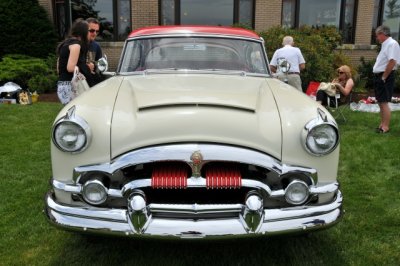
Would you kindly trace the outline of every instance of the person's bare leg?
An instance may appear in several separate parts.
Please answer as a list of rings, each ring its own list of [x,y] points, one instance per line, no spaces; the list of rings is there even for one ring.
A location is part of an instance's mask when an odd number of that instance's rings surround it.
[[[379,103],[381,120],[380,128],[385,132],[389,130],[391,115],[391,111],[389,106],[387,102],[383,103]]]

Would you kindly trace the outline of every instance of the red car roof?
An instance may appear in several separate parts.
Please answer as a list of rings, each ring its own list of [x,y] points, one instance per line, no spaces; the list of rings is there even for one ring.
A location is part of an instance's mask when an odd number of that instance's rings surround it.
[[[227,27],[219,26],[156,26],[154,27],[148,27],[135,30],[130,33],[129,38],[141,36],[152,35],[175,34],[196,34],[227,35],[241,37],[252,38],[259,39],[259,36],[255,32],[248,30],[240,28]]]

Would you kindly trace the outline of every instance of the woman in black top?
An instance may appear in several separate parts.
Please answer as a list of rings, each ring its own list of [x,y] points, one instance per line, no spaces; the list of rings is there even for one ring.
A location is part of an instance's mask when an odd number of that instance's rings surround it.
[[[66,104],[73,99],[71,86],[71,82],[76,65],[80,72],[86,76],[85,74],[88,70],[86,63],[86,55],[88,48],[88,31],[89,27],[87,21],[78,18],[72,25],[69,37],[65,40],[57,47],[58,61],[58,69],[59,77],[57,85],[57,93],[61,103]]]

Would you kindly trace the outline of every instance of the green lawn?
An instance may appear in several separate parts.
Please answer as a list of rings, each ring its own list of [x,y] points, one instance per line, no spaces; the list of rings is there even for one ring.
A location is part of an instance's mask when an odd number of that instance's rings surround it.
[[[43,197],[49,188],[48,181],[51,175],[50,154],[49,149],[51,123],[62,105],[55,103],[37,103],[31,106],[9,105],[0,105],[0,265],[256,265],[400,265],[400,112],[392,112],[392,128],[389,134],[378,134],[373,131],[379,120],[379,114],[362,113],[346,111],[347,123],[339,123],[342,137],[339,176],[344,197],[344,207],[346,212],[341,222],[333,228],[305,236],[294,236],[216,241],[196,241],[138,240],[120,238],[87,236],[59,230],[48,224],[42,211],[44,206]]]

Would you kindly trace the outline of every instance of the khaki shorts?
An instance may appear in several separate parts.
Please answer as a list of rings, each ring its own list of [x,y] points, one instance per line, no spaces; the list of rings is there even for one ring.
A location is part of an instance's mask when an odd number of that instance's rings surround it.
[[[303,91],[302,88],[301,79],[299,74],[286,74],[288,75],[282,74],[278,74],[278,76],[277,76],[279,80],[284,81],[286,77],[288,82],[288,84],[294,87],[300,91],[302,92]]]

